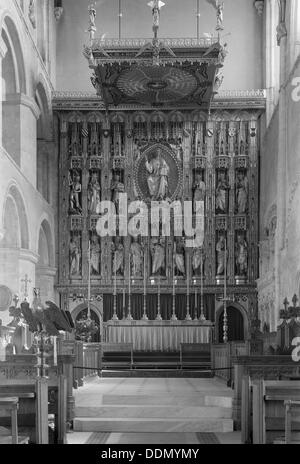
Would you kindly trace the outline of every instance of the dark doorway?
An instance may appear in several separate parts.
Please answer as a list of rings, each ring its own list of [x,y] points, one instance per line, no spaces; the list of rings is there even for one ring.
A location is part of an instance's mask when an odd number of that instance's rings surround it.
[[[91,309],[91,319],[98,325],[99,329],[96,333],[92,335],[91,342],[93,342],[97,343],[101,341],[100,338],[100,323],[98,315]],[[76,320],[77,321],[84,320],[82,319],[87,319],[87,315],[88,311],[87,309],[88,308],[84,309],[77,315]]]
[[[244,341],[245,337],[244,336],[244,321],[243,316],[237,308],[233,307],[227,307],[228,327],[228,341]],[[224,309],[219,316],[219,343],[223,343],[223,331]]]

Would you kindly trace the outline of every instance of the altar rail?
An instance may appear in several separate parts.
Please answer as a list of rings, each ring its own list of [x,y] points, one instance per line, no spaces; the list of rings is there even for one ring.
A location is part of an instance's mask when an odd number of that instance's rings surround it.
[[[226,344],[212,344],[211,357],[212,367],[215,371],[214,372],[215,376],[220,378],[230,385],[233,383],[234,373],[233,358],[240,356],[244,356],[250,354],[250,347],[248,342],[230,342]]]

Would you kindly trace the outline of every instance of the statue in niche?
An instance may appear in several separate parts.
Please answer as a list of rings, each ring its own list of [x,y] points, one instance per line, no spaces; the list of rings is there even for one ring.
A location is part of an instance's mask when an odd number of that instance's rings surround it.
[[[71,239],[70,244],[70,275],[73,276],[77,275],[76,276],[80,275],[81,265],[81,255],[80,238],[75,236]]]
[[[219,171],[218,177],[218,181],[216,191],[216,212],[221,214],[225,214],[227,211],[227,193],[230,187],[226,179],[226,175],[225,171]]]
[[[78,172],[74,172],[73,177],[73,179],[70,173],[69,174],[70,199],[70,214],[81,214],[82,212],[82,208],[80,202],[80,195],[82,191],[81,180],[80,175]]]
[[[174,244],[174,255],[175,275],[178,276],[184,276],[185,274],[185,246],[184,242],[182,238],[177,237],[177,238]]]
[[[116,237],[115,242],[112,243],[113,261],[113,274],[115,275],[119,275],[123,276],[124,274],[124,247],[120,238],[121,237]]]
[[[134,277],[142,277],[143,273],[143,252],[141,244],[139,242],[137,237],[134,237],[130,248],[131,262],[132,270],[132,274],[130,274]]]
[[[196,174],[195,181],[193,188],[194,191],[193,202],[194,211],[196,214],[197,210],[197,202],[204,201],[205,201],[206,191],[206,186],[202,179],[202,175],[200,174]]]
[[[94,275],[99,275],[100,273],[100,255],[101,249],[98,237],[95,235],[93,235],[91,241],[90,249],[91,253],[91,263],[90,261],[91,269],[91,274]]]
[[[227,257],[225,257],[225,236],[223,235],[221,235],[218,241],[216,246],[217,262],[217,275],[219,276],[224,274],[225,268],[225,260],[227,260]]]
[[[156,154],[152,157],[146,161],[146,168],[149,174],[147,181],[150,196],[152,200],[164,200],[167,198],[168,194],[169,173],[170,169],[169,166],[163,157],[160,149],[158,149]]]
[[[100,184],[98,178],[98,174],[97,172],[93,172],[88,186],[88,204],[89,212],[92,214],[99,214],[100,212],[100,195],[101,189]]]
[[[196,247],[198,248],[194,248],[192,258],[192,266],[195,277],[201,274],[201,263],[202,265],[202,276],[204,273],[204,256],[203,249],[200,247]]]
[[[120,195],[121,193],[125,193],[125,188],[124,183],[121,182],[120,175],[117,173],[115,173],[111,186],[112,196],[112,201],[114,202],[117,214],[118,212],[119,214],[119,203]]]
[[[154,237],[156,238],[152,238],[150,245],[151,252],[152,258],[152,275],[157,275],[157,274],[161,275],[165,270],[165,240],[162,238]]]
[[[236,265],[236,271],[238,276],[246,276],[248,267],[247,261],[248,255],[248,248],[247,243],[243,236],[244,235],[239,234],[237,237],[236,250],[235,249]]]
[[[237,210],[238,214],[245,214],[247,210],[248,200],[248,190],[249,192],[248,184],[248,180],[246,175],[241,171],[240,170],[237,174],[236,189],[236,200]]]

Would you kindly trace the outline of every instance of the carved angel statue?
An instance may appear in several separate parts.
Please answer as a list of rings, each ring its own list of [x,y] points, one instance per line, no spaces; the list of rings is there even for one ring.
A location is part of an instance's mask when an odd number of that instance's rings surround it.
[[[207,0],[207,2],[211,4],[215,9],[217,13],[217,23],[216,30],[222,30],[224,29],[223,24],[223,19],[224,19],[223,15],[224,7],[224,2],[222,2],[219,0]]]
[[[96,17],[96,10],[93,4],[89,6],[89,11],[90,25],[89,23],[90,27],[96,28],[94,27],[96,27],[95,23]]]

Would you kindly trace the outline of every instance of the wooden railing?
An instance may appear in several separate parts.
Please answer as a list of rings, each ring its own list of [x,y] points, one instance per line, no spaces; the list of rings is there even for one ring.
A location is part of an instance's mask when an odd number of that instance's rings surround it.
[[[98,343],[84,343],[83,346],[83,367],[84,365],[83,374],[83,378],[89,377],[97,375],[99,371],[100,361],[100,344]]]
[[[225,381],[226,383],[231,384],[233,383],[234,376],[233,359],[238,356],[244,356],[248,354],[250,348],[248,342],[230,342],[226,344],[213,344],[211,354],[212,364],[212,368],[215,376]]]

